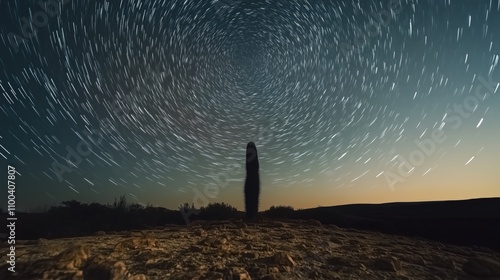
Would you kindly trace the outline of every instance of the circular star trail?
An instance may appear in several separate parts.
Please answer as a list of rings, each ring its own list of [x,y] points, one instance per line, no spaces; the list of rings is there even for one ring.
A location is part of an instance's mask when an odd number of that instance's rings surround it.
[[[298,204],[303,195],[304,205],[312,206],[307,193],[329,205],[351,199],[354,193],[385,194],[442,180],[451,172],[475,170],[469,182],[479,181],[491,191],[490,183],[500,178],[492,172],[476,173],[480,166],[489,166],[500,152],[490,139],[499,138],[498,63],[500,52],[500,37],[495,30],[500,26],[500,1],[353,1],[81,1],[56,0],[52,1],[2,1],[0,74],[1,104],[0,155],[3,161],[16,166],[22,177],[24,208],[72,199],[107,202],[122,194],[128,194],[132,201],[174,208],[208,186],[218,186],[218,195],[206,198],[210,201],[225,200],[240,207],[244,173],[245,146],[250,141],[257,143],[263,192],[281,192],[264,201],[268,204]],[[446,140],[438,144],[431,136],[437,130],[444,132]],[[444,182],[439,192],[447,192],[452,181]],[[476,94],[477,85],[482,85],[482,94]]]

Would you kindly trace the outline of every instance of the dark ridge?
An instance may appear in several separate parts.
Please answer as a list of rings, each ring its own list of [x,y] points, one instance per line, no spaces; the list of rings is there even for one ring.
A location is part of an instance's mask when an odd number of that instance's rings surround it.
[[[484,246],[500,251],[500,198],[485,198],[468,200],[450,201],[416,202],[405,202],[378,204],[357,204],[317,208],[294,211],[295,218],[307,219],[314,218],[326,224],[336,224],[337,226],[377,231],[392,234],[397,234],[415,237],[421,237],[447,243],[469,246]]]

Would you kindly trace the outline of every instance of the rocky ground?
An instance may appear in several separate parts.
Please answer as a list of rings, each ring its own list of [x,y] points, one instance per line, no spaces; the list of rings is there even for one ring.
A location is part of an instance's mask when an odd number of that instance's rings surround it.
[[[500,254],[491,250],[454,246],[391,235],[340,228],[333,225],[324,225],[314,220],[270,221],[244,222],[240,220],[210,222],[196,221],[187,226],[170,225],[152,230],[116,232],[97,232],[94,236],[49,240],[41,239],[34,241],[16,241],[16,273],[8,272],[6,262],[7,247],[2,245],[0,279],[188,279],[383,279],[500,279]]]

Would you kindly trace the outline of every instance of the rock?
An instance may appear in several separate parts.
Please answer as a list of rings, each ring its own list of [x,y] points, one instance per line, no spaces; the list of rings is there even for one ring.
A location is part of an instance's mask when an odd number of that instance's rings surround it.
[[[458,269],[458,267],[456,263],[454,261],[447,258],[436,258],[432,260],[433,264],[433,265],[440,268],[449,269],[451,270]]]
[[[205,231],[202,229],[196,229],[194,232],[195,235],[198,236],[205,236],[207,235]]]
[[[328,259],[327,263],[336,266],[344,266],[349,267],[354,265],[352,261],[349,259],[339,256],[332,256]]]
[[[500,277],[500,261],[491,259],[484,257],[473,257],[468,260],[462,267],[463,271],[471,275],[479,277]]]
[[[250,259],[255,259],[259,258],[259,253],[255,252],[251,252],[247,253],[243,253],[243,256]]]
[[[360,245],[362,244],[361,241],[360,241],[356,239],[351,239],[350,241],[349,239],[347,243],[350,245]]]
[[[371,267],[378,270],[388,271],[395,272],[401,270],[401,266],[399,261],[395,258],[391,257],[381,257],[383,258],[379,258],[372,260],[371,261]]]
[[[212,240],[208,238],[205,238],[201,240],[197,243],[200,245],[208,246],[212,246],[213,240]]]
[[[228,241],[226,238],[221,238],[223,239],[215,240],[213,244],[218,245],[226,244]]]
[[[310,271],[308,277],[308,279],[317,279],[320,275],[318,271]]]
[[[309,249],[308,248],[306,244],[302,243],[300,244],[298,244],[298,248],[305,250]]]
[[[251,280],[251,278],[248,272],[243,268],[233,268],[232,271],[233,278],[231,279],[238,280]]]
[[[308,219],[307,222],[307,224],[314,226],[322,227],[322,223],[320,221],[313,219]]]
[[[337,237],[333,236],[330,237],[330,241],[331,241],[338,244],[343,244],[343,241]]]
[[[143,236],[142,232],[138,231],[133,231],[129,232],[124,236],[129,237],[138,237]]]
[[[278,267],[277,267],[273,266],[275,267],[270,267],[269,269],[269,273],[279,273],[280,272]]]
[[[81,245],[68,249],[59,254],[56,258],[57,263],[57,267],[60,269],[74,270],[81,267],[87,260],[90,256],[90,252],[88,248],[87,248],[82,245]]]
[[[324,278],[327,279],[335,280],[339,279],[343,279],[342,278],[339,273],[332,271],[326,271],[324,274]]]
[[[83,272],[84,279],[111,279],[115,280],[122,279],[130,279],[126,266],[123,262],[120,261],[116,262],[111,260],[103,261],[95,259],[91,261],[91,263],[87,266]]]
[[[465,256],[471,256],[471,249],[469,248],[462,248],[453,246],[449,246],[445,248],[445,250],[450,252],[453,253]]]
[[[206,251],[206,247],[201,246],[197,245],[191,245],[190,250],[192,252],[204,252]]]
[[[124,240],[116,245],[115,250],[120,251],[125,251],[140,248],[140,247],[147,248],[156,247],[156,242],[155,238],[149,235],[143,236],[145,235],[138,237],[132,237]]]
[[[277,252],[273,257],[274,263],[276,264],[288,266],[296,266],[297,264],[290,255],[287,254],[283,252]]]
[[[217,251],[224,252],[228,252],[230,250],[231,246],[228,244],[225,243],[223,244],[218,245],[217,249],[219,250]]]
[[[325,225],[329,228],[335,230],[340,230],[340,228],[338,226],[331,224],[327,225]]]
[[[278,280],[283,279],[283,278],[276,274],[267,274],[260,278],[262,280]]]
[[[222,225],[218,225],[218,229],[221,230],[225,230],[227,225],[223,224]]]
[[[263,246],[262,249],[262,250],[267,251],[273,252],[275,251],[273,247],[267,244]]]
[[[208,271],[203,279],[212,280],[219,280],[224,279],[224,274],[220,272],[214,271]]]
[[[107,234],[103,231],[98,231],[94,234],[97,236],[101,236]]]
[[[339,232],[334,234],[338,237],[340,237],[346,239],[348,239],[348,236],[343,233],[341,233]]]
[[[48,243],[48,240],[43,238],[38,238],[36,244],[39,245],[43,245]]]
[[[325,249],[333,248],[337,248],[341,247],[342,243],[332,242],[329,241],[325,242],[325,245],[328,245],[323,248]]]
[[[232,232],[237,236],[241,237],[245,236],[246,233],[241,229],[237,229]]]
[[[294,239],[295,238],[295,234],[294,236],[293,234],[289,232],[286,232],[281,235],[281,239],[286,240],[290,239]]]
[[[237,228],[244,229],[248,228],[247,224],[243,222],[238,223],[236,224]]]
[[[288,226],[284,223],[280,222],[274,222],[273,225],[274,227],[279,228],[285,228]]]
[[[267,235],[266,235],[262,237],[263,240],[268,241],[272,241],[273,240],[271,236]]]

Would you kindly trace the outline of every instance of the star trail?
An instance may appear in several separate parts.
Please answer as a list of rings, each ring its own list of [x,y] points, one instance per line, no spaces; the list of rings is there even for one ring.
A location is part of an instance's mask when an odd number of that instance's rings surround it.
[[[248,141],[256,142],[259,154],[262,189],[262,206],[283,205],[310,207],[351,203],[426,200],[499,196],[500,112],[498,63],[500,54],[500,1],[451,1],[447,0],[367,1],[310,0],[276,1],[225,0],[213,1],[89,1],[85,0],[9,1],[0,1],[0,66],[0,158],[4,165],[14,165],[20,176],[16,190],[19,208],[27,209],[57,204],[64,200],[109,202],[125,193],[130,202],[158,205],[173,209],[182,203],[227,202],[242,210],[245,151]]]

